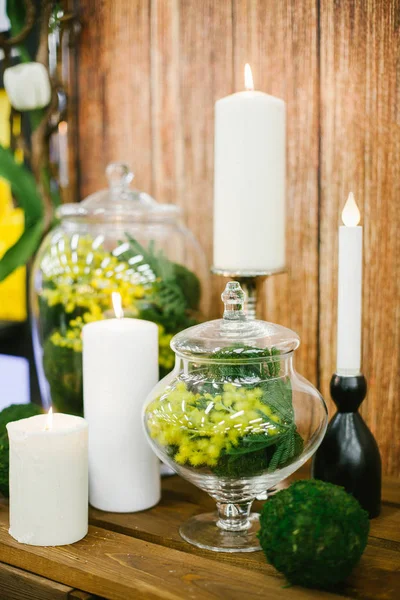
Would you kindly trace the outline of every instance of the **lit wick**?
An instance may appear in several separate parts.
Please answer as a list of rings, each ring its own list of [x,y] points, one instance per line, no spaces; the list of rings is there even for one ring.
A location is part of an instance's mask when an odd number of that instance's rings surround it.
[[[353,227],[357,226],[361,218],[359,210],[354,197],[354,195],[351,191],[342,212],[342,220],[345,226],[349,227]]]
[[[48,412],[45,428],[45,430],[51,430],[53,426],[53,410],[51,406]]]
[[[122,299],[120,293],[116,292],[112,292],[112,302],[115,315],[117,319],[120,319],[124,317],[124,314],[122,306]]]
[[[254,84],[251,67],[247,62],[245,65],[244,71],[244,75],[245,87],[246,91],[254,91]]]

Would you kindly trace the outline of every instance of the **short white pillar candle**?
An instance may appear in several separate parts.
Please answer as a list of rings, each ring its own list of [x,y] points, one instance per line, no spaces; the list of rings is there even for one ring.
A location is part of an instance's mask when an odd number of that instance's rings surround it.
[[[87,423],[83,418],[64,414],[53,414],[52,423],[48,415],[40,415],[7,424],[10,447],[10,472],[9,476],[10,498],[10,535],[21,543],[39,546],[54,546],[71,544],[83,538],[88,532],[88,428]]]
[[[150,321],[126,318],[114,318],[87,324],[83,329],[83,357],[84,413],[90,427],[89,446],[89,499],[92,506],[105,511],[116,512],[134,512],[146,509],[157,504],[160,498],[160,466],[145,437],[142,422],[142,409],[147,396],[158,380],[158,326]]]

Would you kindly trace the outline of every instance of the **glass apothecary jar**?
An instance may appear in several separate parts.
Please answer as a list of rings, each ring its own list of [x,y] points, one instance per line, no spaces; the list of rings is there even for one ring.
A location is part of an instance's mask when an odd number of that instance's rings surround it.
[[[208,493],[216,500],[218,512],[195,516],[183,525],[180,531],[183,538],[196,546],[212,550],[229,552],[258,550],[258,515],[250,512],[253,500],[298,469],[315,452],[323,437],[327,424],[327,410],[323,398],[311,384],[293,369],[293,355],[299,344],[299,337],[292,331],[279,325],[257,320],[248,320],[244,311],[244,294],[238,282],[229,282],[222,296],[225,306],[223,318],[192,327],[176,335],[170,344],[176,355],[175,369],[160,382],[149,396],[144,409],[144,427],[151,445],[158,457],[182,476]]]
[[[129,188],[133,175],[125,164],[113,163],[106,168],[110,188],[93,194],[78,204],[63,204],[58,210],[59,225],[46,236],[36,257],[32,273],[31,296],[34,347],[43,401],[46,406],[52,402],[58,411],[81,415],[83,409],[82,386],[82,351],[81,330],[85,323],[115,316],[112,306],[113,291],[120,295],[125,316],[151,320],[159,325],[159,364],[161,378],[174,367],[174,354],[170,348],[170,341],[174,334],[198,322],[207,309],[208,269],[203,251],[191,232],[180,222],[181,210],[175,205],[160,204],[147,194]]]

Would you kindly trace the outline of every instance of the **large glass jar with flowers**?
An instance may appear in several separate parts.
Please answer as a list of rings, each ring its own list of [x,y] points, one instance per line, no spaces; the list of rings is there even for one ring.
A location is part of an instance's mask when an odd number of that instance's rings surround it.
[[[158,456],[179,474],[210,494],[217,502],[217,512],[197,515],[182,525],[180,532],[185,540],[199,547],[222,552],[252,551],[261,549],[257,539],[258,515],[250,512],[254,498],[261,496],[300,467],[315,452],[325,433],[327,422],[327,410],[323,398],[311,384],[296,372],[293,366],[293,355],[300,343],[297,334],[282,326],[258,320],[249,320],[244,310],[244,294],[238,282],[229,282],[222,296],[225,306],[223,318],[194,326],[176,335],[170,343],[176,355],[175,369],[158,384],[149,396],[144,409],[144,425],[150,444]]]
[[[32,272],[31,298],[34,348],[44,405],[52,403],[58,411],[81,415],[83,409],[82,386],[82,350],[81,331],[85,323],[114,316],[111,299],[114,291],[120,295],[125,316],[150,320],[158,324],[159,330],[159,367],[161,378],[174,367],[174,354],[170,347],[172,335],[200,321],[200,316],[207,308],[208,268],[202,249],[192,234],[180,221],[181,211],[176,205],[159,204],[148,194],[129,188],[133,175],[125,164],[115,163],[107,167],[109,189],[95,193],[79,204],[64,204],[58,209],[59,225],[47,235],[37,255]]]

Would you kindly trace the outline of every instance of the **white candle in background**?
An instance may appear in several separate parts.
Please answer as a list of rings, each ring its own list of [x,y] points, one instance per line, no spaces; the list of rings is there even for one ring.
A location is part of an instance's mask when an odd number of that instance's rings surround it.
[[[69,185],[68,164],[68,126],[67,122],[63,121],[58,124],[58,139],[59,161],[59,182],[61,187],[66,187]]]
[[[156,504],[160,498],[160,471],[159,462],[147,442],[142,426],[142,410],[145,399],[158,380],[158,329],[156,324],[142,320],[123,318],[119,294],[113,294],[115,313],[119,318],[109,319],[88,324],[83,328],[83,357],[84,413],[90,427],[89,446],[89,503],[98,509],[114,512],[134,512],[146,509]]]
[[[215,106],[214,193],[214,268],[227,271],[267,272],[280,271],[285,265],[285,101],[254,89],[250,67],[246,64],[245,77],[246,91],[233,94],[217,101]]]
[[[337,337],[337,374],[344,376],[352,376],[360,373],[361,361],[361,328],[362,306],[362,227],[358,225],[360,218],[360,213],[352,193],[350,193],[342,213],[342,220],[344,225],[339,227],[338,285],[338,314]]]
[[[19,542],[32,545],[51,546],[71,544],[83,538],[88,531],[88,427],[84,418],[63,414],[40,415],[7,424],[10,447],[10,472],[9,476],[10,496],[10,535]]]

